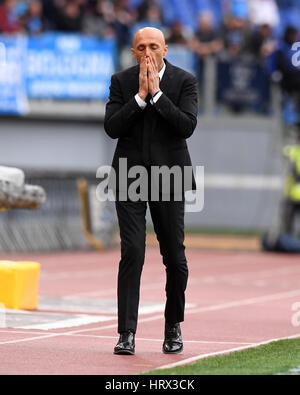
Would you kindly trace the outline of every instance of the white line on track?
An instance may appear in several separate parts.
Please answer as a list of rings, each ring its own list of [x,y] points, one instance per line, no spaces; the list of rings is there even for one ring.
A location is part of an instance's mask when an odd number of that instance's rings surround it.
[[[300,290],[292,290],[292,291],[274,294],[266,295],[260,297],[244,299],[244,300],[228,302],[227,303],[209,306],[196,309],[187,309],[186,314],[200,313],[210,311],[224,310],[230,308],[242,306],[247,306],[268,301],[278,300],[282,299],[289,298],[300,295]],[[115,328],[117,327],[117,323],[112,324],[98,327],[94,327],[58,333],[54,333],[43,336],[36,337],[30,338],[13,340],[4,342],[0,342],[0,345],[7,344],[12,344],[16,343],[49,338],[71,334],[85,333],[91,331],[96,331]],[[143,318],[138,322],[141,323],[153,321],[164,318],[163,314],[159,314],[151,317]]]
[[[225,341],[215,341],[193,340],[186,340],[185,338],[184,342],[187,343],[211,344],[224,344],[247,345],[251,345],[256,343],[245,342]],[[66,336],[75,337],[98,338],[103,339],[116,339],[116,336],[100,335],[82,334],[78,334],[65,333],[62,335]],[[45,335],[45,332],[40,332],[22,331],[0,330],[0,335],[1,333],[18,334],[24,334]],[[163,339],[150,338],[146,338],[136,337],[135,340],[138,341],[161,342],[163,342]]]
[[[204,312],[211,311],[221,310],[229,308],[236,307],[251,305],[258,303],[260,303],[294,297],[300,295],[300,289],[274,294],[267,295],[253,298],[250,298],[238,301],[228,302],[221,304],[204,307],[196,308],[187,310],[186,313],[190,314],[195,313],[200,313]]]
[[[216,280],[221,281],[228,281],[228,282],[237,280],[240,281],[247,281],[248,283],[253,281],[253,278],[257,280],[262,278],[264,279],[268,278],[268,279],[276,277],[280,277],[280,278],[284,275],[295,274],[300,272],[300,267],[292,266],[288,267],[280,268],[275,268],[272,270],[265,270],[259,271],[255,270],[251,271],[237,273],[233,273],[224,275],[211,276]],[[200,281],[201,283],[201,278]]]
[[[59,334],[53,334],[52,332],[52,334],[37,336],[29,338],[20,339],[16,340],[12,340],[8,341],[0,342],[0,345],[13,344],[24,342],[32,341],[34,340],[38,340],[55,337],[59,336]]]
[[[184,340],[184,343],[188,343],[207,344],[224,344],[247,345],[251,345],[254,343],[244,342],[229,342],[211,341],[191,340]],[[103,336],[99,335],[79,334],[72,334],[69,336],[97,338],[110,339],[116,339],[116,336]],[[144,338],[136,337],[135,339],[138,343],[138,341],[155,342],[163,342],[163,339]]]

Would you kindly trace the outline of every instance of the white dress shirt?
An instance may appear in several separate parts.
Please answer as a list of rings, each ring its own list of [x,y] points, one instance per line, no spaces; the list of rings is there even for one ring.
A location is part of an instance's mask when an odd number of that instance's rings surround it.
[[[144,109],[147,105],[147,103],[142,99],[140,97],[137,93],[135,96],[135,98],[137,102],[140,107],[140,108]],[[154,98],[153,100],[151,97],[150,102],[152,105],[157,102],[163,93],[161,90]],[[164,65],[162,69],[161,69],[159,73],[159,78],[161,82],[162,79],[166,68],[166,64],[164,62]]]

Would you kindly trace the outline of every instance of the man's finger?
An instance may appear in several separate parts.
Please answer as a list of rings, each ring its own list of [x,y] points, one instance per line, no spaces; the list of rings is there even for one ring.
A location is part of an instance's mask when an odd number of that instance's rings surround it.
[[[155,75],[153,65],[150,58],[149,57],[148,69],[152,76],[154,77],[154,73]]]
[[[150,58],[151,60],[151,62],[155,71],[158,71],[158,68],[156,60],[153,56],[152,54]]]
[[[153,71],[152,66],[150,62],[150,60],[147,64],[148,76],[149,78],[151,74],[152,76]]]
[[[140,64],[140,71],[143,72],[147,69],[147,65],[145,57],[143,57]]]
[[[154,82],[157,77],[158,79],[158,74],[157,70],[154,65],[152,61],[151,61],[150,65],[152,78],[153,78],[153,80]]]
[[[157,77],[158,77],[158,70],[156,64],[156,62],[155,64],[153,58],[151,62],[151,63],[154,76]]]
[[[151,55],[148,60],[149,62],[149,64],[152,68],[153,66],[153,61]]]

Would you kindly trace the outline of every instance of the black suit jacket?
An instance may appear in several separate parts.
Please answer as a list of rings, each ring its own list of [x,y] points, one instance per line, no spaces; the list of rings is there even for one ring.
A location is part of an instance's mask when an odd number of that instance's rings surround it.
[[[127,158],[129,168],[136,165],[147,166],[166,166],[170,168],[177,165],[181,168],[192,165],[186,142],[187,138],[191,136],[195,129],[197,122],[198,105],[197,100],[197,79],[191,74],[173,65],[165,59],[166,67],[160,86],[163,94],[154,105],[148,104],[145,110],[140,108],[135,99],[137,93],[139,89],[139,65],[138,65],[112,75],[109,100],[106,106],[104,126],[106,133],[112,138],[118,140],[112,164],[118,177],[119,170],[118,166],[119,158]],[[192,190],[196,189],[194,174],[192,176]]]

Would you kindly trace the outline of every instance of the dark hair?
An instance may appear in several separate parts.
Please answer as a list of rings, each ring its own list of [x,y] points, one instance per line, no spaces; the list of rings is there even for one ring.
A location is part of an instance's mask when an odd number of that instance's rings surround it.
[[[298,34],[298,29],[293,26],[288,26],[285,30],[284,37],[284,41],[289,44],[291,44],[293,42],[294,36]]]

